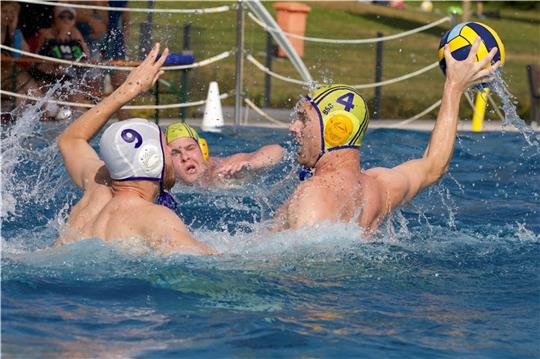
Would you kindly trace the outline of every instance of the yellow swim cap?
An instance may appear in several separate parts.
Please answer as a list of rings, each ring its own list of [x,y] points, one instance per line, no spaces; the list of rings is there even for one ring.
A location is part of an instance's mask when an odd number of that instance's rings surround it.
[[[353,88],[346,85],[339,84],[320,87],[305,96],[317,111],[320,121],[322,140],[322,153],[335,149],[346,148],[359,148],[368,125],[369,119],[367,106],[362,96]]]
[[[195,140],[199,146],[203,155],[204,160],[208,160],[209,154],[208,144],[204,138],[200,137],[195,129],[188,124],[179,122],[171,125],[167,128],[166,133],[166,138],[168,144],[179,138],[191,138]]]

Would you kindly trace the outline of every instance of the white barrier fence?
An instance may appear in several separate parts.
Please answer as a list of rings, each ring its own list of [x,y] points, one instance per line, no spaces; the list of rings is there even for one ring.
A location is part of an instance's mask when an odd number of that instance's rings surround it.
[[[371,88],[379,86],[383,86],[392,84],[412,78],[438,67],[438,62],[436,62],[418,70],[401,76],[396,78],[374,83],[351,85],[350,86],[358,89]],[[251,55],[247,55],[246,59],[253,64],[262,71],[270,75],[271,76],[284,81],[301,85],[309,86],[311,84],[302,80],[294,79],[278,74],[272,71],[263,65]]]
[[[451,17],[445,17],[436,21],[414,29],[391,35],[381,37],[361,39],[332,39],[311,37],[303,36],[288,32],[284,32],[288,37],[307,41],[334,44],[367,44],[397,39],[411,35],[437,26],[443,23],[451,21]],[[273,32],[281,31],[281,29],[272,28],[263,23],[259,20],[252,13],[248,13],[249,17],[266,31]]]
[[[113,11],[120,11],[148,13],[185,14],[205,14],[226,12],[231,10],[231,6],[222,6],[211,8],[183,9],[167,8],[163,9],[147,8],[110,7],[106,6],[90,5],[76,3],[44,1],[38,0],[17,0],[18,2],[32,4],[55,6],[66,6],[74,8]]]
[[[181,108],[188,107],[200,106],[205,104],[207,100],[200,100],[200,101],[181,103],[161,105],[126,105],[121,108],[127,110],[131,109],[134,110],[151,109],[160,110]],[[81,103],[62,101],[52,99],[48,99],[44,102],[48,102],[63,106],[68,106],[88,108],[92,108],[94,104]],[[34,101],[38,102],[43,100],[43,98],[20,94],[4,90],[0,90],[0,94],[10,96],[21,99]],[[227,93],[219,95],[221,100],[228,98],[232,93]]]
[[[78,67],[84,67],[102,69],[108,70],[129,71],[133,70],[136,67],[132,66],[110,65],[80,61],[71,61],[45,56],[17,49],[4,45],[0,45],[0,49],[6,50],[26,56],[31,58]],[[214,56],[192,64],[167,66],[163,66],[163,71],[180,70],[191,69],[206,66],[225,59],[233,54],[234,50],[226,51]]]
[[[224,12],[232,10],[236,6],[221,6],[210,8],[188,9],[125,8],[117,8],[104,6],[73,3],[60,3],[48,1],[30,0],[19,0],[24,3],[57,6],[69,6],[75,8],[80,8],[102,10],[180,14],[193,14],[197,15]],[[289,33],[285,33],[288,37],[301,39],[308,41],[323,43],[344,44],[364,44],[392,40],[412,35],[451,21],[450,17],[443,18],[417,28],[387,36],[363,39],[327,39],[297,35]],[[130,71],[135,67],[127,66],[76,61],[70,61],[49,57],[16,49],[5,45],[0,45],[1,49],[43,61],[48,61],[73,66],[111,70]],[[438,63],[436,62],[422,68],[395,78],[372,83],[351,85],[355,88],[362,89],[388,85],[407,80],[420,75],[437,67]],[[165,71],[192,69],[207,66],[226,59],[235,53],[237,49],[233,49],[194,63],[186,65],[164,66]],[[258,69],[266,74],[283,81],[300,85],[313,85],[304,81],[284,76],[270,70],[249,53],[244,53],[245,58]],[[124,109],[168,109],[205,105],[205,100],[200,101],[162,105],[141,105],[125,106]],[[244,103],[270,122],[277,124],[283,124],[282,122],[274,119],[259,108],[248,98],[244,98]],[[420,113],[399,123],[405,125],[428,114],[440,105],[440,101],[438,101]],[[42,99],[31,96],[19,94],[1,89],[0,94],[26,100],[37,101]],[[250,12],[249,17],[266,31],[272,32],[281,31],[280,29],[272,28],[266,25]],[[65,106],[88,107],[94,106],[89,104],[52,100],[46,101]],[[222,100],[231,95],[229,93],[219,96]]]

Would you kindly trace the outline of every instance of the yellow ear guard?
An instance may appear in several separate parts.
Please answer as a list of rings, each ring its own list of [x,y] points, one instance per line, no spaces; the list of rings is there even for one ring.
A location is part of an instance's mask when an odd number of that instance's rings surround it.
[[[207,141],[204,138],[200,137],[198,143],[202,153],[204,160],[208,160],[209,156],[209,150]]]
[[[307,95],[306,97],[317,111],[319,117],[321,129],[321,155],[328,151],[344,148],[359,148],[361,144],[363,136],[367,128],[369,122],[367,105],[361,95],[352,87],[345,85],[332,85],[319,88]]]
[[[188,124],[179,122],[171,125],[167,128],[166,133],[166,138],[168,144],[179,138],[191,138],[195,140],[199,146],[203,156],[204,160],[208,160],[209,152],[208,145],[205,139],[199,136],[196,130]]]

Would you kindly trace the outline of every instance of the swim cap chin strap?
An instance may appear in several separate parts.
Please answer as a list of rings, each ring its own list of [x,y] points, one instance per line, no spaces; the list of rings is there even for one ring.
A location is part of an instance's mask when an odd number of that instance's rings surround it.
[[[177,203],[173,196],[169,193],[163,190],[163,186],[161,185],[160,193],[156,201],[157,204],[162,205],[174,211],[177,209]]]
[[[326,153],[331,151],[348,148],[359,149],[369,122],[367,106],[362,96],[352,87],[345,85],[330,85],[321,87],[310,93],[306,97],[316,111],[318,115],[321,132],[321,151],[315,163]],[[304,180],[310,177],[313,173],[313,169],[304,167],[300,172],[300,180]]]
[[[162,205],[174,211],[177,209],[177,203],[171,194],[164,190],[163,184],[165,173],[165,163],[163,166],[160,182],[160,192],[158,197],[156,201],[157,204]],[[161,137],[160,135],[160,140],[162,152],[163,152],[163,144],[161,142]],[[165,159],[165,157],[164,153],[162,153],[163,155],[163,159]]]
[[[313,176],[314,172],[313,168],[309,168],[305,166],[302,166],[299,172],[299,177],[300,181],[303,181],[308,179]]]

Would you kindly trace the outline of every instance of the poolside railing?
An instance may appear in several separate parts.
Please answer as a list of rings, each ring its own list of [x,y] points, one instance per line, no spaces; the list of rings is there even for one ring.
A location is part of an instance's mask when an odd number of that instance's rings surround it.
[[[244,43],[243,34],[243,7],[240,0],[237,5],[195,9],[118,8],[104,6],[34,0],[19,0],[24,3],[57,6],[69,6],[75,8],[152,13],[185,14],[200,15],[237,10],[237,47],[199,61],[183,65],[163,66],[165,71],[191,70],[215,64],[236,54],[236,82],[235,89],[231,89],[220,96],[221,100],[235,94],[235,124],[240,125],[241,112],[243,103],[254,110],[261,116],[278,125],[282,122],[272,118],[247,97],[243,87],[243,60],[245,59],[258,70],[264,73],[267,79],[272,78],[291,83],[304,86],[313,85],[308,82],[277,73],[264,65],[251,54],[243,48]],[[104,70],[131,71],[140,62],[112,61],[102,62],[82,61],[70,61],[54,58],[20,50],[0,44],[0,49],[24,56],[11,60],[3,56],[1,61],[32,62],[42,62],[47,61],[77,67],[92,68]],[[321,38],[285,33],[288,37],[297,38],[310,42],[340,44],[381,44],[385,41],[389,41],[416,34],[422,31],[447,23],[456,22],[452,17],[447,16],[419,27],[391,35],[362,39],[335,39]],[[385,86],[408,80],[437,68],[439,63],[436,62],[394,78],[368,83],[351,85],[359,89],[374,88],[379,89]],[[205,104],[206,100],[168,104],[140,105],[125,105],[124,109],[144,110],[149,109],[159,110],[200,106]],[[440,104],[440,99],[419,113],[399,123],[401,125],[407,124],[423,117],[435,110]],[[265,24],[252,12],[248,12],[248,17],[268,33],[268,37],[281,29],[272,28]],[[41,101],[41,98],[0,89],[1,95],[33,101]],[[90,108],[93,104],[76,103],[51,99],[45,101],[65,106],[72,106]],[[492,104],[494,100],[488,97]],[[472,102],[468,94],[467,99]],[[380,62],[378,66],[383,67]]]

